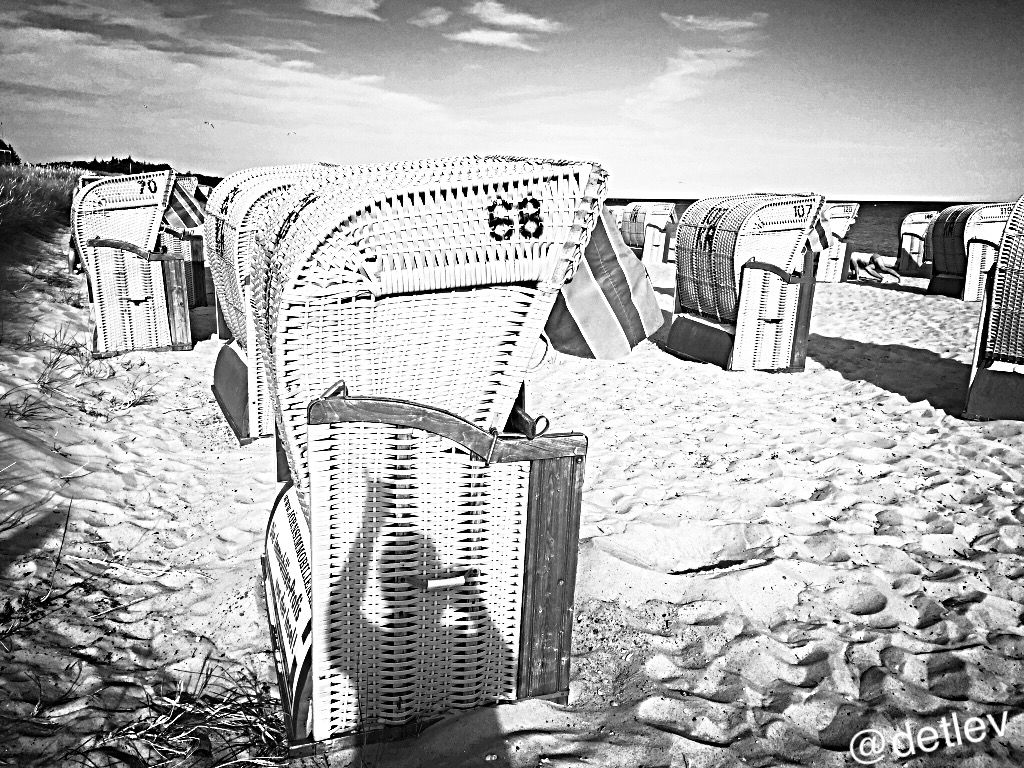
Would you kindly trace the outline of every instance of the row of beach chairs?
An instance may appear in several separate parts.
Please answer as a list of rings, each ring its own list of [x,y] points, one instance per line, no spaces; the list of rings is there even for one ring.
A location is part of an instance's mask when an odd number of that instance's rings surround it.
[[[1008,202],[951,206],[941,211],[912,212],[902,222],[896,270],[903,276],[930,278],[927,293],[948,296],[972,302],[983,301],[987,276],[996,260],[1001,238],[1011,214],[1013,204]]]
[[[587,439],[581,434],[546,434],[546,420],[528,415],[524,380],[571,288],[609,278],[595,265],[628,263],[627,239],[644,259],[676,259],[676,301],[666,348],[732,369],[801,370],[818,265],[832,246],[821,195],[756,194],[700,200],[677,219],[674,208],[640,207],[617,221],[605,207],[607,174],[596,164],[499,157],[472,157],[376,166],[300,165],[252,169],[229,176],[209,194],[201,220],[180,228],[181,198],[196,189],[172,172],[94,181],[75,197],[73,235],[89,280],[98,356],[139,348],[176,348],[168,317],[191,301],[180,268],[194,262],[196,242],[215,286],[223,345],[214,371],[214,392],[239,441],[271,437],[279,447],[281,491],[269,515],[264,562],[264,582],[290,738],[298,754],[312,742],[348,743],[403,734],[454,710],[535,696],[564,701],[567,694],[577,542]],[[1024,259],[1019,247],[1023,214],[1019,200],[999,247],[972,375],[972,408],[1020,388],[1021,299]],[[835,216],[851,222],[857,211],[845,208]]]

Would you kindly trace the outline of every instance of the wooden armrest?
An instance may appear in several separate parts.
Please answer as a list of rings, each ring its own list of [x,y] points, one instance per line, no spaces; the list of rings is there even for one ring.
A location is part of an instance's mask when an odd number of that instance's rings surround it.
[[[386,424],[423,430],[453,441],[488,463],[498,463],[563,457],[586,456],[587,439],[583,434],[569,433],[545,436],[529,440],[525,435],[507,434],[501,435],[495,430],[488,432],[448,411],[408,401],[384,398],[334,396],[313,400],[308,407],[307,416],[310,425],[356,422]]]
[[[803,278],[802,273],[798,271],[791,273],[787,272],[779,266],[763,262],[752,260],[743,264],[741,269],[755,269],[770,272],[778,276],[787,284],[796,284],[801,282]]]
[[[134,244],[123,240],[95,237],[87,242],[87,246],[100,248],[101,247],[113,248],[132,253],[142,259],[148,261],[181,261],[182,257],[174,254],[149,252]]]

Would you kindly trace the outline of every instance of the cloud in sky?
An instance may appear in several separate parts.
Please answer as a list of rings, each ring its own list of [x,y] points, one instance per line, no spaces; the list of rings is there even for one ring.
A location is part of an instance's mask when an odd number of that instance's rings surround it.
[[[758,55],[753,51],[741,48],[729,49],[721,47],[704,49],[680,47],[675,54],[667,60],[665,70],[651,81],[640,97],[629,100],[626,106],[631,112],[639,107],[662,107],[680,102],[700,95],[707,85],[709,78],[722,71],[739,67]]]
[[[666,13],[661,14],[663,19],[679,30],[695,30],[719,33],[725,33],[754,30],[763,27],[769,18],[769,14],[761,12],[755,12],[744,18],[733,18],[721,16],[700,16],[696,15],[676,16]]]
[[[409,19],[409,23],[417,26],[425,28],[441,26],[447,22],[452,14],[448,9],[441,7],[432,7],[424,10],[415,16]]]
[[[25,143],[30,153],[53,158],[127,153],[185,163],[183,167],[220,173],[251,165],[320,160],[363,162],[406,156],[410,140],[423,150],[451,140],[476,150],[473,137],[487,132],[426,98],[391,90],[379,75],[317,69],[306,63],[240,47],[185,55],[127,40],[108,39],[94,33],[21,24],[0,27],[0,80],[17,86],[17,121],[5,119],[7,126],[28,134],[32,125],[48,127],[38,140]],[[0,90],[15,90],[0,83]]]
[[[307,9],[324,14],[353,18],[362,18],[379,21],[383,20],[376,12],[380,5],[380,0],[304,0],[304,4]]]
[[[446,34],[445,37],[451,40],[484,46],[501,47],[529,51],[538,51],[535,47],[529,44],[522,33],[517,31],[476,28],[457,33]]]
[[[662,12],[661,16],[665,21],[678,30],[690,32],[702,32],[715,34],[726,42],[737,44],[754,40],[762,37],[761,29],[766,25],[770,17],[768,13],[755,12],[745,17],[731,17],[715,15],[692,15],[678,16]]]
[[[539,33],[556,33],[565,30],[565,25],[560,22],[508,8],[495,0],[481,0],[465,7],[465,13],[472,16],[489,25],[526,32]]]

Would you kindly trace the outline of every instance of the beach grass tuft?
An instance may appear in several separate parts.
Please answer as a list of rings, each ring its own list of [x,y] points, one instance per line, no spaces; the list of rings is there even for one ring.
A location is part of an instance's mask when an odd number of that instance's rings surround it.
[[[48,235],[56,225],[65,223],[69,220],[72,197],[82,171],[65,168],[48,168],[30,165],[0,166],[0,240],[8,240],[19,235],[26,234],[42,237]]]
[[[167,768],[182,766],[230,766],[252,768],[285,764],[286,744],[284,721],[280,705],[271,688],[250,669],[231,669],[207,662],[190,680],[154,685],[148,692],[148,706],[130,722],[91,739],[75,752],[79,764],[93,766],[97,756],[114,757],[123,765]]]

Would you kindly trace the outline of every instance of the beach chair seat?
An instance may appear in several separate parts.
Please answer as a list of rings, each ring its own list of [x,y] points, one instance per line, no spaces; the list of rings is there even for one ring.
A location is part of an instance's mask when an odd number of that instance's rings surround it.
[[[927,292],[932,295],[944,295],[968,301],[981,301],[983,297],[985,276],[995,259],[1000,238],[1012,207],[1011,203],[954,205],[943,210],[930,221],[925,238],[925,259],[932,262],[932,273]]]
[[[678,226],[676,241],[676,309],[664,347],[675,354],[735,370],[798,371],[804,368],[814,285],[814,255],[828,246],[828,235],[820,221],[824,200],[819,194],[753,194],[698,200],[685,211]]]
[[[669,253],[673,244],[678,221],[675,204],[666,202],[639,202],[626,205],[621,211],[620,230],[624,241],[645,264],[659,264],[669,261]]]
[[[999,242],[994,263],[986,275],[979,325],[970,375],[965,417],[979,419],[1007,419],[1024,420],[1024,195],[1013,203]]]
[[[196,304],[196,295],[190,292],[186,264],[190,264],[197,250],[193,243],[196,228],[202,223],[203,211],[192,186],[194,180],[171,171],[107,177],[89,183],[73,197],[72,218],[73,247],[79,252],[89,286],[93,356],[101,357],[136,350],[189,349],[192,344],[188,308]]]
[[[585,441],[581,435],[538,436],[538,425],[514,405],[556,296],[579,266],[604,199],[605,173],[593,164],[505,158],[457,158],[380,173],[369,171],[291,190],[264,229],[252,271],[254,316],[292,486],[278,501],[268,533],[265,573],[293,739],[368,738],[381,729],[393,735],[455,710],[528,696],[547,695],[564,700],[568,683],[569,634]],[[505,426],[518,427],[520,436],[499,434]]]
[[[906,277],[931,277],[932,271],[932,264],[930,260],[925,261],[925,239],[930,222],[937,215],[938,211],[911,212],[902,220],[899,233],[899,243],[896,268],[900,275]]]
[[[850,230],[856,220],[860,207],[858,203],[826,203],[823,213],[823,217],[832,237],[832,244],[819,255],[816,268],[816,283],[838,283],[846,280],[849,272],[850,254],[846,240]]]

